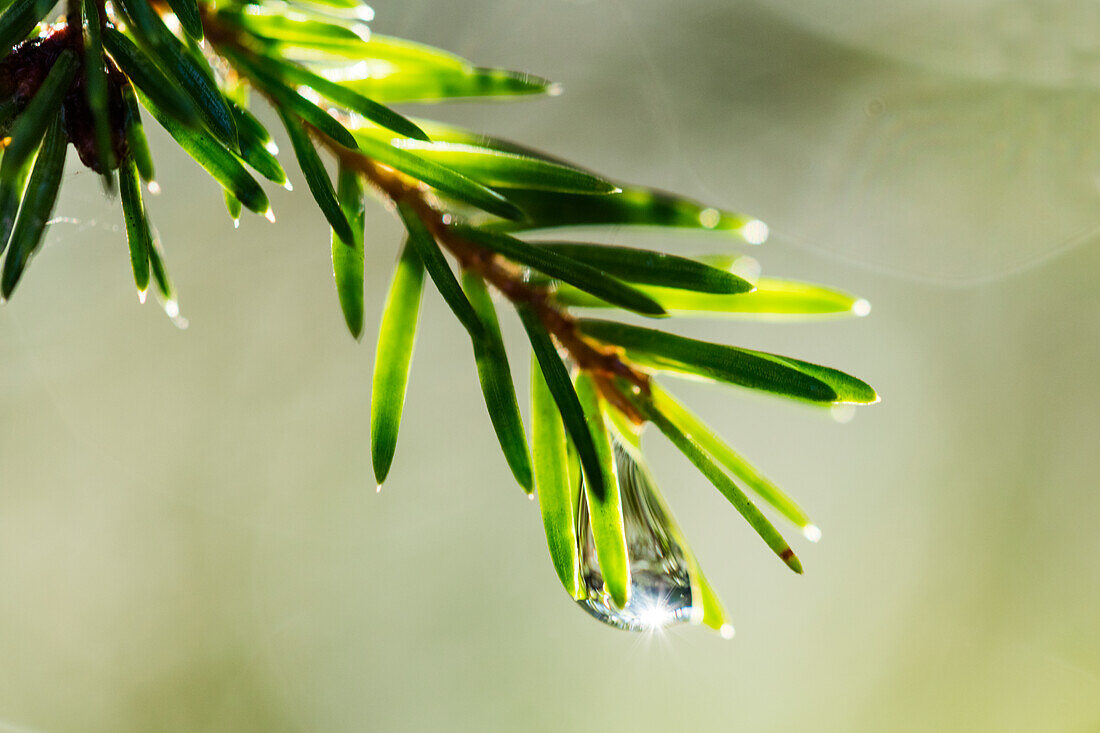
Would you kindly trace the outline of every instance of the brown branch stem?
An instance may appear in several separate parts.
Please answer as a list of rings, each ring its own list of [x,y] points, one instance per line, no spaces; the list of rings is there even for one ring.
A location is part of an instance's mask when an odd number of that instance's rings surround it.
[[[608,400],[635,421],[642,422],[641,416],[615,391],[612,378],[620,376],[648,393],[648,376],[625,361],[617,348],[588,340],[579,332],[575,319],[563,308],[554,301],[552,288],[529,283],[520,268],[496,254],[458,235],[450,225],[448,216],[431,203],[427,186],[375,161],[362,153],[345,148],[309,125],[310,131],[318,142],[336,156],[340,162],[357,170],[392,203],[410,207],[426,226],[438,244],[454,256],[462,268],[475,272],[510,301],[531,307],[547,330],[568,354],[577,367],[600,377],[597,381]]]
[[[82,57],[84,52],[83,21],[82,4],[81,0],[66,0],[66,25],[71,31],[71,37],[74,48],[78,55]]]

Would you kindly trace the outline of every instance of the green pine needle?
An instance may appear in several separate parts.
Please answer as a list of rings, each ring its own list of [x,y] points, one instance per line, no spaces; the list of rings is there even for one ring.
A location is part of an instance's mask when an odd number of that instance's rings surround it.
[[[7,139],[0,166],[0,295],[10,297],[42,243],[62,182],[69,143],[110,189],[117,175],[132,275],[142,301],[151,285],[169,317],[184,324],[140,185],[158,191],[141,107],[219,184],[234,224],[245,208],[274,221],[267,186],[290,184],[264,115],[280,118],[313,200],[328,226],[316,235],[329,246],[338,304],[348,331],[358,340],[366,327],[365,249],[379,245],[366,227],[369,192],[395,212],[408,233],[380,317],[370,406],[371,463],[379,487],[388,476],[395,457],[426,274],[470,337],[479,385],[504,460],[523,491],[537,497],[553,569],[570,596],[611,620],[635,613],[641,574],[659,566],[691,586],[683,618],[732,636],[727,614],[645,468],[640,428],[652,422],[727,500],[790,568],[801,574],[801,561],[744,489],[815,540],[820,533],[800,506],[653,379],[658,372],[708,380],[820,405],[873,405],[880,397],[868,383],[846,373],[806,361],[621,322],[616,316],[805,319],[867,315],[867,301],[827,286],[760,276],[757,261],[727,251],[726,245],[762,245],[769,230],[759,219],[644,185],[625,184],[535,147],[396,111],[390,103],[554,94],[557,85],[531,74],[481,66],[450,52],[401,38],[364,32],[357,0],[121,0],[117,3],[71,0],[59,19],[50,0],[11,0],[0,11],[0,79],[19,78],[0,100],[0,136]],[[574,227],[715,231],[716,254],[688,257],[634,246],[570,241],[559,233]],[[494,297],[514,305],[533,352],[529,444]],[[617,474],[624,454],[638,467],[659,530],[636,526],[637,484]],[[639,535],[658,530],[680,549],[665,558],[636,557],[664,546]],[[570,307],[611,311],[608,320],[576,319]],[[535,230],[554,231],[555,242],[529,239]]]

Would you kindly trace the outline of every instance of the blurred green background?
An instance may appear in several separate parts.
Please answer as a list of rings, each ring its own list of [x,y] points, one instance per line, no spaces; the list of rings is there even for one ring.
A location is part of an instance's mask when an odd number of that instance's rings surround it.
[[[214,184],[152,127],[164,194],[150,203],[191,328],[177,331],[154,305],[137,306],[117,201],[105,208],[94,175],[72,165],[48,243],[12,302],[0,309],[0,731],[423,731],[427,730],[1100,731],[1100,503],[1097,443],[1100,436],[1100,249],[1100,10],[1091,2],[833,0],[541,2],[379,1],[375,29],[439,45],[484,63],[534,71],[564,84],[560,99],[441,106],[430,114],[533,144],[617,178],[680,191],[769,221],[774,238],[753,252],[770,275],[816,280],[860,293],[875,305],[869,319],[795,325],[693,320],[681,332],[830,364],[868,379],[885,399],[842,425],[813,410],[694,383],[672,386],[810,510],[825,533],[819,546],[796,540],[807,575],[789,574],[714,489],[654,435],[648,441],[657,478],[739,629],[732,643],[691,627],[645,637],[604,628],[572,605],[550,566],[537,510],[511,481],[485,414],[466,337],[437,296],[427,295],[397,461],[383,493],[375,495],[368,452],[369,387],[378,314],[396,254],[399,229],[379,206],[368,215],[368,328],[360,345],[348,338],[332,287],[327,228],[304,190],[272,193],[279,224],[248,217],[235,232]],[[733,248],[721,235],[657,236],[616,229],[604,241],[653,245],[688,254]],[[526,390],[526,351],[518,323],[505,316],[519,388]]]

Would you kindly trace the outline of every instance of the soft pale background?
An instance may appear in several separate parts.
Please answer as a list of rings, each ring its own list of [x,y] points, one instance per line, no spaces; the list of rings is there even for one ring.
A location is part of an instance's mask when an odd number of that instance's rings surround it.
[[[153,305],[136,305],[117,207],[103,208],[93,175],[72,168],[49,243],[0,319],[0,729],[42,731],[685,730],[708,731],[1095,731],[1100,723],[1100,509],[1096,447],[1100,431],[1100,260],[1094,239],[1100,220],[1100,12],[1090,2],[802,1],[379,2],[377,29],[443,45],[483,63],[531,70],[564,83],[561,99],[439,107],[437,116],[524,140],[622,179],[668,187],[758,215],[773,224],[774,240],[753,252],[771,274],[817,279],[867,296],[875,309],[868,320],[800,325],[691,322],[685,332],[821,361],[867,377],[885,398],[844,426],[807,409],[689,383],[678,391],[814,512],[825,533],[820,546],[797,543],[807,575],[787,573],[715,491],[658,440],[650,440],[657,476],[739,628],[732,643],[690,628],[652,639],[605,629],[573,606],[554,580],[536,509],[511,482],[485,417],[465,336],[436,296],[428,294],[396,466],[381,496],[373,492],[366,435],[375,326],[399,232],[379,208],[369,218],[368,329],[361,345],[347,338],[332,289],[326,229],[304,190],[273,193],[279,224],[248,217],[234,233],[216,187],[157,132],[163,195],[151,204],[191,328],[177,332]],[[728,246],[720,236],[657,237],[614,231],[610,241],[651,243],[689,254]],[[527,380],[522,334],[506,317],[521,389]]]

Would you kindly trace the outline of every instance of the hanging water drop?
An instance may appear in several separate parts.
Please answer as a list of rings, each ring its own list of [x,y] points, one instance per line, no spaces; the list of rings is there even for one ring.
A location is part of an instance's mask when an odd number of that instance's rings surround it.
[[[605,589],[590,524],[588,507],[582,490],[578,515],[581,575],[588,596],[578,602],[585,610],[600,621],[623,630],[648,631],[695,620],[690,575],[685,551],[674,536],[673,522],[657,495],[647,469],[636,461],[618,441],[613,441],[614,456],[622,505],[631,580],[629,601],[622,609],[617,608]]]

